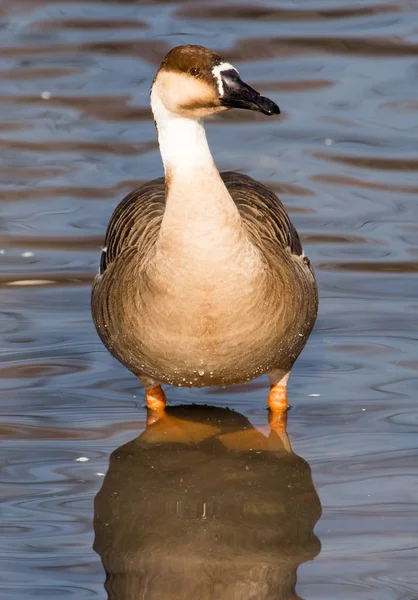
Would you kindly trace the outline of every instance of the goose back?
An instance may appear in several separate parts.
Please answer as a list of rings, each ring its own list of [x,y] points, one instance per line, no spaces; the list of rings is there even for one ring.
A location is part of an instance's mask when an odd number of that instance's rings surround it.
[[[161,177],[148,182],[133,191],[122,200],[113,213],[106,232],[104,249],[101,256],[99,276],[103,275],[109,265],[114,262],[129,248],[136,248],[136,261],[140,263],[148,259],[156,243],[165,209],[166,187],[165,179]],[[288,249],[291,255],[304,257],[308,269],[313,274],[309,261],[304,254],[298,233],[291,222],[281,201],[270,189],[248,176],[237,172],[225,172],[220,175],[238,209],[251,240],[264,254],[267,248]]]

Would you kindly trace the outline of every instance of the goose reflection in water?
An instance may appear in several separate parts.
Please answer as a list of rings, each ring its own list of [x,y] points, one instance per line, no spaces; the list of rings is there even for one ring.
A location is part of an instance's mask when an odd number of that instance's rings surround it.
[[[321,505],[313,484],[309,464],[292,452],[287,436],[271,430],[268,437],[253,427],[246,417],[229,409],[204,406],[180,406],[169,408],[137,438],[114,451],[110,459],[110,467],[95,501],[95,550],[101,557],[106,574],[105,587],[110,600],[297,600],[296,572],[299,565],[314,558],[320,552],[320,543],[313,530],[321,514]]]

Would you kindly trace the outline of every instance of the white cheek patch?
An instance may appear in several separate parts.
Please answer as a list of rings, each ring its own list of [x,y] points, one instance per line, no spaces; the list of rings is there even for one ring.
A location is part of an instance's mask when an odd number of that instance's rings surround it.
[[[221,74],[223,71],[227,71],[232,70],[239,74],[236,68],[231,64],[226,62],[222,62],[221,64],[217,65],[212,69],[212,73],[217,83],[219,94],[222,97],[224,93],[224,89]]]

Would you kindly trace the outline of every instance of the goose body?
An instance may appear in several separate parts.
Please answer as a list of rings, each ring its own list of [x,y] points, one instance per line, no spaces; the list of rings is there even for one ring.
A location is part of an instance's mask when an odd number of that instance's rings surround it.
[[[259,110],[267,115],[279,112],[278,107],[241,81],[237,71],[213,52],[198,46],[185,46],[172,49],[163,62],[152,85],[151,100],[166,177],[148,182],[127,196],[116,209],[109,223],[99,271],[93,284],[92,311],[98,333],[108,350],[135,374],[146,389],[148,405],[152,405],[152,389],[164,401],[159,384],[195,387],[243,383],[268,372],[273,386],[285,386],[290,369],[306,343],[315,321],[317,310],[317,290],[312,267],[302,249],[299,237],[279,199],[266,187],[248,176],[236,173],[219,173],[211,156],[201,119],[205,116],[234,106]]]

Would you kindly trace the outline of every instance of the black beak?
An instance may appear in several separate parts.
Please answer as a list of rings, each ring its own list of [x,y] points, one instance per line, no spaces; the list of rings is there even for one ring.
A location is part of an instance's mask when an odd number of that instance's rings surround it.
[[[271,100],[262,96],[255,90],[240,79],[237,71],[233,70],[229,70],[220,72],[223,88],[223,93],[219,103],[224,106],[234,108],[239,108],[253,110],[261,112],[266,115],[280,114],[280,108]]]

